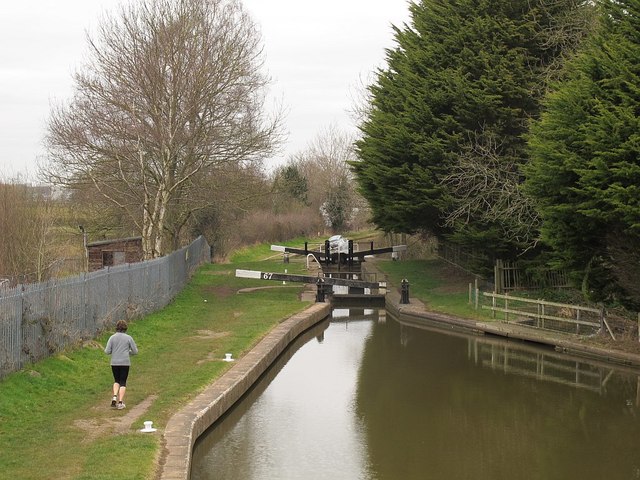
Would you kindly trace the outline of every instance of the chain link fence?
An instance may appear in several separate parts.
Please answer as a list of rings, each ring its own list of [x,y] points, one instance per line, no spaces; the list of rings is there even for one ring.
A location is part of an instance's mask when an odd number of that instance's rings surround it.
[[[99,333],[114,326],[118,319],[131,320],[161,309],[167,305],[182,289],[198,266],[210,260],[210,248],[204,237],[199,237],[192,244],[167,256],[138,263],[121,265],[62,279],[53,279],[42,283],[19,285],[10,289],[0,290],[0,378],[21,369],[27,364],[36,362],[79,342],[95,338]]]

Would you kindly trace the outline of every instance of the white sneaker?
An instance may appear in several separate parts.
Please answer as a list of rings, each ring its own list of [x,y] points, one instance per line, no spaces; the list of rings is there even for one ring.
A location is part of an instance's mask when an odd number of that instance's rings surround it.
[[[117,409],[119,410],[127,408],[126,407],[126,406],[123,402],[119,402],[117,405]]]
[[[112,398],[111,403],[111,407],[114,408],[116,407],[117,401],[117,397],[114,395]]]

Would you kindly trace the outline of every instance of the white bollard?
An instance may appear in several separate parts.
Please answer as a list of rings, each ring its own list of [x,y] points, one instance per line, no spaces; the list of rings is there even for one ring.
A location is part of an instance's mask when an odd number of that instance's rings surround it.
[[[144,428],[139,431],[147,433],[150,432],[154,432],[158,429],[153,428],[153,422],[151,421],[144,421]]]

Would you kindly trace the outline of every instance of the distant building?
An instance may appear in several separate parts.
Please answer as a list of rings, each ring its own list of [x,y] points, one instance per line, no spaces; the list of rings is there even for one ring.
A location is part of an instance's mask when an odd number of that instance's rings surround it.
[[[99,270],[105,267],[114,266],[129,263],[134,263],[142,261],[143,257],[142,242],[142,237],[131,237],[129,238],[106,240],[87,243],[88,271],[94,271]]]

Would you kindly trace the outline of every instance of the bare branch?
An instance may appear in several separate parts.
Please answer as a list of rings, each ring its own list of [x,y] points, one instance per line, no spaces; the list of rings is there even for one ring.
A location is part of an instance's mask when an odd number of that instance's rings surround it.
[[[472,219],[500,225],[506,239],[525,244],[534,243],[540,223],[540,219],[529,198],[523,194],[521,187],[522,177],[519,172],[519,165],[516,158],[503,151],[504,147],[496,137],[485,131],[475,133],[464,147],[456,165],[452,168],[452,172],[441,180],[454,195],[456,206],[447,216],[445,224],[452,226],[457,223],[466,224]]]

